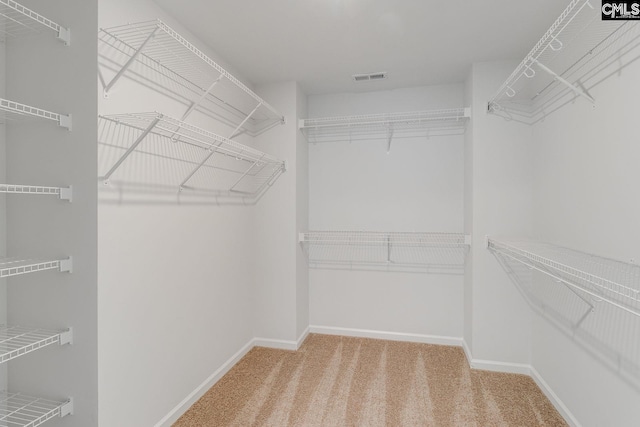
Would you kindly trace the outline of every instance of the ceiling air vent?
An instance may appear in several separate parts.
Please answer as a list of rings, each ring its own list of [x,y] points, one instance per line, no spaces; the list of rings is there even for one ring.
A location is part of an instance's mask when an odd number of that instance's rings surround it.
[[[353,80],[356,82],[360,82],[376,80],[382,80],[387,78],[387,73],[385,72],[375,72],[377,73],[361,74],[356,74],[352,76]]]

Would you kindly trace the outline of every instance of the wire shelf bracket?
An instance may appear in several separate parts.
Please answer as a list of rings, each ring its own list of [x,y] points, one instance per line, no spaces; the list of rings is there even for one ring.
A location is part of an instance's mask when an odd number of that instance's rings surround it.
[[[53,31],[56,35],[58,39],[68,46],[71,42],[71,33],[70,29],[64,27],[28,8],[12,0],[0,0],[0,34],[6,38],[19,36],[25,33],[37,32],[41,29],[45,29]]]
[[[0,328],[0,364],[53,344],[64,345],[73,344],[73,336],[72,327],[65,330],[54,330],[30,328],[18,326],[6,326]]]
[[[626,46],[631,46],[640,36],[640,29],[634,28],[635,22],[620,20],[601,20],[601,10],[593,4],[593,0],[572,0],[566,8],[501,86],[487,104],[487,111],[510,120],[514,120],[529,124],[534,124],[543,119],[550,111],[554,111],[577,97],[583,98],[595,106],[596,102],[585,86],[585,82],[593,78],[620,55]]]
[[[35,186],[28,185],[6,184],[0,184],[0,193],[11,194],[47,195],[57,195],[60,200],[64,200],[72,202],[72,186],[66,187],[57,187]]]
[[[604,302],[630,313],[640,317],[640,266],[577,251],[548,243],[523,240],[496,240],[487,235],[486,242],[488,249],[511,260],[522,264],[533,270],[540,272],[563,284],[572,290],[593,308],[592,302],[586,301],[582,295],[586,294],[593,298],[593,302]]]
[[[108,82],[103,81],[104,97],[108,96],[121,78],[129,71],[133,72],[134,66],[141,66],[166,79],[170,82],[185,89],[187,94],[180,93],[187,100],[188,106],[181,119],[185,120],[192,112],[198,110],[206,113],[207,107],[203,104],[207,101],[229,111],[224,114],[225,120],[234,126],[240,122],[243,130],[254,136],[270,128],[273,123],[285,123],[285,118],[254,92],[161,20],[134,23],[101,29],[101,40],[117,52],[128,57],[115,74]],[[261,113],[260,117],[252,117],[256,111],[249,113],[248,101],[257,103]],[[222,91],[218,91],[217,86],[223,82],[229,82]],[[246,99],[242,102],[235,99],[237,94]],[[158,83],[167,89],[166,83]]]
[[[0,427],[34,427],[39,426],[51,419],[57,417],[61,418],[69,415],[73,415],[74,410],[73,397],[62,401],[46,399],[35,397],[27,396],[20,393],[5,392],[0,392]]]
[[[5,99],[0,98],[0,110],[5,118],[10,120],[13,119],[17,120],[24,119],[42,119],[56,122],[61,127],[65,128],[70,131],[72,130],[72,122],[71,115],[66,115],[52,112],[35,107]]]
[[[3,278],[15,276],[47,270],[57,270],[61,272],[73,273],[73,265],[72,256],[66,259],[56,260],[13,259],[13,258],[0,260],[0,278]]]
[[[465,129],[466,123],[471,116],[471,108],[438,109],[437,110],[405,112],[318,118],[304,119],[299,120],[298,127],[307,137],[310,142],[325,142],[374,137],[378,134],[386,140],[388,153],[390,150],[393,137],[410,136],[419,136],[425,132],[427,136],[439,134],[463,133]]]

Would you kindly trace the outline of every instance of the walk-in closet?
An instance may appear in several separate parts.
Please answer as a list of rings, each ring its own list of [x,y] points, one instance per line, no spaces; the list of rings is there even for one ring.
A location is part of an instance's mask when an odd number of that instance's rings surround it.
[[[640,112],[640,3],[585,0],[495,1],[275,0],[0,0],[0,427],[419,426],[515,426],[630,427],[640,425],[640,149],[634,127]]]

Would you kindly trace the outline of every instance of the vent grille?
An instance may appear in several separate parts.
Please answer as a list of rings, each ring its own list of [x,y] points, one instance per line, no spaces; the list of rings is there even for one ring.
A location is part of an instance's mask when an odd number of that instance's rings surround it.
[[[385,72],[375,72],[377,73],[360,74],[356,74],[352,76],[353,80],[356,82],[360,82],[376,80],[382,80],[387,78],[387,73]]]

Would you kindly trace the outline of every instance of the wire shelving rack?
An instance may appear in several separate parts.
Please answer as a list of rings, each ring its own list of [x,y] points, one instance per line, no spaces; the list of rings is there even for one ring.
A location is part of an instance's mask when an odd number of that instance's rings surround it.
[[[434,136],[443,135],[460,134],[464,133],[468,119],[471,115],[470,108],[454,108],[434,110],[390,113],[304,119],[299,121],[299,128],[307,137],[310,142],[330,142],[346,140],[371,139],[386,139],[390,142],[395,137]]]
[[[185,120],[195,109],[254,136],[276,125],[284,122],[284,117],[254,92],[182,36],[160,20],[154,20],[101,29],[99,38],[109,50],[105,53],[115,74],[109,81],[101,76],[106,96],[126,72],[134,80],[142,80],[181,98],[188,106],[181,120]]]
[[[47,195],[56,195],[62,200],[72,201],[72,186],[66,187],[57,187],[37,186],[29,185],[7,184],[0,184],[0,193],[11,194]]]
[[[69,46],[71,34],[69,29],[64,27],[34,11],[12,0],[0,0],[0,37],[5,40],[22,36],[31,33],[38,33],[44,30],[54,32],[59,39]]]
[[[62,417],[73,414],[73,400],[71,399],[61,401],[28,396],[18,393],[4,392],[0,392],[0,427],[36,427],[55,417]]]
[[[538,271],[567,286],[574,290],[592,297],[595,302],[604,302],[640,317],[640,266],[633,264],[601,257],[548,243],[522,240],[498,240],[488,237],[487,244],[489,249],[509,259],[525,265],[531,269]]]
[[[103,133],[109,137],[114,136],[118,145],[114,151],[117,158],[109,170],[101,177],[108,183],[126,161],[134,168],[143,163],[149,173],[149,158],[156,159],[158,174],[152,177],[139,177],[132,174],[123,177],[133,180],[157,179],[156,184],[172,186],[177,190],[190,190],[216,194],[226,193],[249,197],[259,197],[287,169],[284,162],[255,149],[176,119],[155,112],[101,116]]]
[[[71,329],[61,330],[55,330],[25,327],[21,326],[5,326],[0,328],[0,364],[53,344],[63,345],[72,343],[72,333]]]
[[[66,115],[53,112],[2,98],[0,98],[0,120],[4,123],[11,121],[17,121],[31,119],[39,120],[37,119],[52,121],[64,128],[71,130],[72,121],[71,120],[71,115]]]
[[[65,259],[26,259],[14,258],[0,259],[0,278],[4,278],[43,271],[50,270],[57,270],[60,272],[72,272],[72,257]]]
[[[578,98],[594,104],[595,100],[589,92],[590,88],[597,83],[595,77],[613,63],[617,62],[640,36],[640,29],[633,21],[615,20],[601,20],[600,4],[592,0],[573,0],[502,85],[488,104],[488,111],[508,119],[530,124],[534,124],[564,105]]]
[[[422,270],[454,270],[463,268],[466,254],[470,245],[470,237],[460,233],[417,232],[383,232],[361,231],[311,231],[299,234],[299,242],[305,250],[311,267],[320,268],[333,266],[356,267],[392,267]]]

